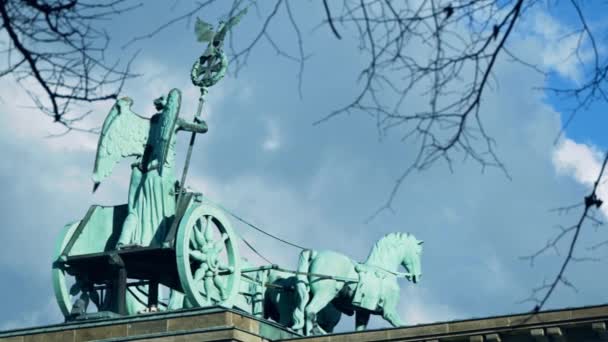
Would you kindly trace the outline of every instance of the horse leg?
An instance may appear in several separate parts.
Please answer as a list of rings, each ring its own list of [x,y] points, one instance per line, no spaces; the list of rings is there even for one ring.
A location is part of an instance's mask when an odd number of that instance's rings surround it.
[[[385,294],[384,303],[382,307],[382,317],[395,327],[399,327],[404,325],[397,311],[397,307],[399,302],[399,287],[395,279],[393,285],[388,287]]]
[[[342,313],[331,302],[323,308],[317,315],[318,326],[322,328],[325,332],[329,333],[333,333],[335,327],[338,323],[341,317]]]
[[[356,331],[361,331],[366,329],[370,318],[370,312],[366,310],[357,310],[356,313],[355,319]]]
[[[400,318],[396,311],[391,311],[389,312],[385,311],[383,315],[383,318],[389,322],[389,323],[395,327],[400,327],[404,325],[403,321]]]
[[[316,291],[315,291],[312,299],[306,307],[305,311],[306,323],[305,332],[307,333],[304,335],[309,335],[313,328],[316,324],[316,319],[317,313],[330,303],[334,299],[338,293],[338,289],[334,281],[327,283],[324,281],[322,281],[323,287],[318,286],[319,284],[315,284]]]
[[[396,300],[392,300],[386,302],[383,309],[383,318],[389,322],[389,323],[395,327],[399,327],[404,325],[404,324],[396,310],[397,308],[397,302]]]

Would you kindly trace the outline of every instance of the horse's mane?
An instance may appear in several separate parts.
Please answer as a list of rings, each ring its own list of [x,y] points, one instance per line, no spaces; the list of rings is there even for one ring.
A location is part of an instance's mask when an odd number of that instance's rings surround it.
[[[401,252],[406,249],[413,248],[418,242],[412,234],[399,232],[395,232],[386,235],[378,241],[375,244],[370,253],[366,263],[377,261],[383,262],[387,256],[396,254],[394,252]]]

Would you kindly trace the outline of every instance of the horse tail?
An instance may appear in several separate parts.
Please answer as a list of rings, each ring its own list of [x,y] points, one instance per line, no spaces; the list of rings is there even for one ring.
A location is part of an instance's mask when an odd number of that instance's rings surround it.
[[[310,289],[308,275],[311,261],[315,258],[317,253],[312,250],[303,250],[300,254],[296,278],[297,278],[296,287],[296,301],[297,305],[293,313],[293,319],[294,323],[292,327],[296,331],[304,328],[305,322],[305,309],[309,301],[310,297],[309,293]]]

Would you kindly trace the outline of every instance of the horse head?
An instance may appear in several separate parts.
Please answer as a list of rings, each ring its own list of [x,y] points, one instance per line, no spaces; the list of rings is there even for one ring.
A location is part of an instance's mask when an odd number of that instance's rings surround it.
[[[422,246],[423,242],[418,240],[411,234],[398,232],[399,233],[391,233],[385,236],[378,241],[373,248],[365,264],[379,266],[392,272],[397,271],[400,265],[406,269],[407,279],[415,283],[419,281],[422,275],[421,268],[421,260]]]
[[[401,265],[405,268],[408,274],[405,278],[416,284],[421,278],[422,274],[421,265],[421,259],[422,249],[423,240],[418,240],[411,234],[407,236],[404,242],[403,251],[403,256],[401,261]]]

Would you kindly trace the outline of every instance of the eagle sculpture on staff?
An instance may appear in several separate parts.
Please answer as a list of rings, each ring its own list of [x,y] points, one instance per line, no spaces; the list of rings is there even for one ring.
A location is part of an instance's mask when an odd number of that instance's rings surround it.
[[[204,89],[212,86],[224,77],[228,64],[228,60],[223,50],[224,41],[229,30],[240,22],[241,18],[247,13],[247,7],[234,16],[229,18],[226,22],[220,21],[216,32],[212,25],[198,18],[195,24],[195,34],[199,42],[208,42],[206,50],[197,60],[192,67],[191,78],[194,85]]]

